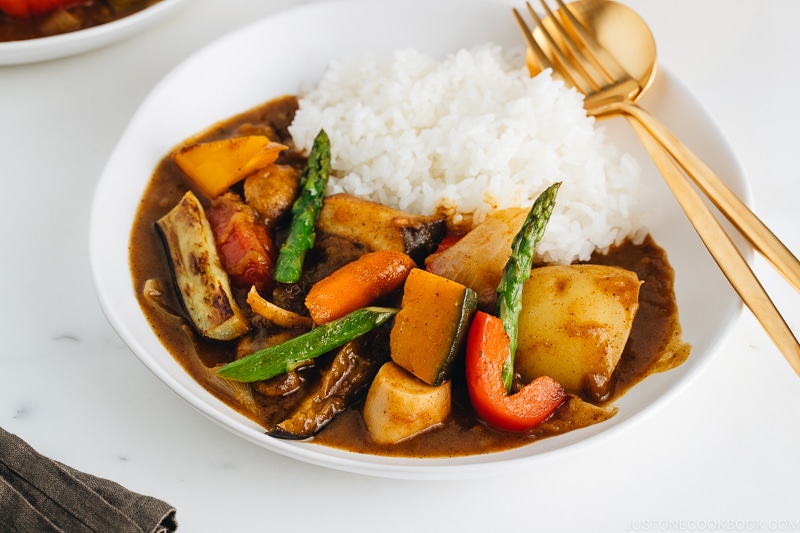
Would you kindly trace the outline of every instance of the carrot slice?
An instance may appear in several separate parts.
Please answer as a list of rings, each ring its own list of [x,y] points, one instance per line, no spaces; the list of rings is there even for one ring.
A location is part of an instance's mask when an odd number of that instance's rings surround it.
[[[334,320],[360,308],[373,304],[401,285],[416,264],[408,255],[398,251],[386,250],[368,253],[356,260],[344,266],[318,282],[311,288],[305,300],[306,306],[315,322],[321,324]]]

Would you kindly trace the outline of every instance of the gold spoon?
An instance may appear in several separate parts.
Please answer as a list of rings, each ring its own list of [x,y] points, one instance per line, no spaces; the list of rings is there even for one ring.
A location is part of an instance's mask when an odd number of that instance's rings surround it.
[[[569,10],[561,1],[557,0],[561,7],[558,13],[565,24],[560,24],[544,2],[548,15],[542,23],[548,31],[545,36],[539,27],[534,32],[550,64],[559,67],[569,82],[587,95],[585,107],[589,113],[599,118],[620,114],[634,118],[660,142],[736,229],[800,292],[800,262],[757,216],[695,155],[657,120],[636,103],[652,83],[656,73],[656,49],[654,39],[647,25],[636,12],[626,6],[610,0],[581,0],[569,4]],[[585,50],[592,51],[584,58],[571,53],[567,58],[561,50],[570,51],[565,27],[573,31]],[[536,61],[535,52],[529,51],[529,65]],[[537,15],[528,6],[533,17]]]
[[[627,6],[610,0],[580,0],[569,4],[569,11],[591,34],[593,39],[604,49],[607,54],[614,58],[637,83],[639,89],[629,97],[635,101],[652,85],[657,69],[657,56],[655,40],[647,24],[637,13]],[[554,63],[556,59],[555,54],[546,39],[541,38],[541,33],[537,28],[534,33],[550,64]],[[528,48],[528,66],[533,76],[542,69],[535,49]],[[552,35],[560,33],[554,26],[554,21],[548,15],[543,22]]]
[[[586,94],[585,106],[588,113],[600,117],[620,114],[626,117],[637,133],[703,241],[727,278],[757,318],[796,372],[800,375],[800,345],[733,242],[686,178],[671,156],[675,156],[700,187],[735,225],[776,267],[792,284],[800,289],[800,264],[792,254],[708,168],[653,118],[635,103],[652,82],[657,68],[654,39],[645,22],[630,8],[609,0],[582,0],[566,6],[559,0],[559,20],[541,0],[548,16],[542,21],[528,4],[531,15],[537,23],[537,30],[532,34],[515,9],[514,13],[530,45],[528,63],[533,74],[543,67],[553,67],[570,83]],[[659,143],[652,137],[655,128]]]

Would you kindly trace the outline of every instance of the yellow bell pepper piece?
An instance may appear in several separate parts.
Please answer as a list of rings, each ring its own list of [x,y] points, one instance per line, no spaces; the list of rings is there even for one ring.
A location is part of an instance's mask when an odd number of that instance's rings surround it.
[[[214,198],[254,171],[274,163],[281,151],[287,149],[284,145],[270,141],[266,136],[252,135],[195,144],[183,147],[173,153],[173,160],[207,198]]]

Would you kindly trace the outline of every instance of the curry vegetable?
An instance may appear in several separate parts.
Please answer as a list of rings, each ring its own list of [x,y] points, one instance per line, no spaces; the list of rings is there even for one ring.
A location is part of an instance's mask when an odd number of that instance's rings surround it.
[[[246,382],[260,381],[291,371],[304,362],[324,354],[364,334],[385,323],[397,313],[398,309],[381,307],[367,307],[355,311],[339,319],[327,323],[299,336],[280,344],[263,349],[226,365],[217,370],[218,375],[227,379]]]
[[[330,144],[329,139],[325,131],[321,130],[316,137],[310,152],[307,165],[301,178],[301,194],[292,206],[292,219],[286,239],[280,250],[274,276],[276,281],[284,283],[294,283],[300,278],[306,253],[313,247],[315,239],[315,232],[314,227],[322,205],[330,173]]]
[[[228,276],[224,269],[218,254],[212,229],[201,203],[192,192],[188,190],[177,205],[155,223],[164,244],[171,267],[175,286],[184,308],[193,325],[202,336],[215,340],[228,341],[238,338],[247,332],[250,326],[244,314],[239,308],[232,292]]]
[[[466,379],[471,402],[477,414],[491,426],[508,431],[526,431],[532,429],[548,417],[566,399],[566,392],[559,382],[546,375],[539,376],[516,393],[510,395],[514,366],[514,354],[517,344],[519,316],[522,308],[523,285],[530,278],[533,257],[551,214],[560,183],[556,183],[544,191],[535,201],[521,228],[512,241],[510,256],[505,266],[497,292],[498,299],[497,317],[480,311],[475,314],[468,334],[466,360]]]
[[[551,415],[556,408],[562,404],[567,397],[565,390],[556,380],[547,376],[538,377],[513,395],[508,395],[501,380],[503,362],[509,358],[509,341],[500,319],[490,314],[477,311],[469,331],[466,356],[466,377],[471,402],[477,414],[487,423],[495,428],[507,431],[522,432],[532,429]]]
[[[414,261],[404,253],[392,250],[382,250],[368,253],[338,269],[313,285],[306,296],[305,303],[311,316],[317,324],[323,324],[341,317],[357,309],[378,303],[383,298],[402,285],[415,265]]]
[[[451,412],[452,385],[450,380],[444,381],[441,385],[433,386],[420,380],[392,361],[388,361],[380,368],[369,389],[363,408],[363,418],[365,426],[374,441],[380,444],[393,444],[445,423]]]
[[[502,377],[506,391],[510,391],[514,368],[514,356],[517,348],[518,328],[518,320],[522,307],[523,283],[529,278],[536,248],[543,235],[554,206],[558,190],[561,182],[549,186],[535,201],[524,223],[512,242],[510,256],[505,266],[500,283],[497,289],[497,315],[501,320],[509,339],[509,355],[503,365]]]
[[[197,188],[209,199],[215,198],[254,171],[272,164],[276,161],[281,151],[286,150],[287,146],[274,142],[262,134],[191,144],[183,147],[174,152],[172,157],[175,162]]]
[[[391,360],[422,381],[432,386],[437,386],[450,379],[451,371],[464,346],[470,321],[477,307],[477,296],[471,289],[459,283],[420,269],[413,269],[407,278],[401,303],[401,309],[395,319],[390,335]]]

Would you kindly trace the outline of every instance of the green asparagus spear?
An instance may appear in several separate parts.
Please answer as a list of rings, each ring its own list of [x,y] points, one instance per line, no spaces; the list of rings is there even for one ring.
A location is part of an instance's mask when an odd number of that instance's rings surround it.
[[[301,178],[301,194],[292,206],[292,219],[286,239],[280,250],[274,276],[276,282],[291,283],[298,281],[301,275],[305,254],[314,246],[315,236],[314,227],[322,205],[330,173],[330,146],[329,139],[324,130],[320,130],[313,144],[306,167]]]
[[[385,323],[399,311],[395,308],[367,307],[352,312],[341,318],[319,326],[304,334],[278,345],[266,348],[222,367],[216,372],[219,376],[233,381],[250,382],[264,380],[292,370],[304,362],[317,357],[354,339]]]
[[[507,391],[511,388],[518,335],[518,320],[522,305],[523,284],[529,277],[536,248],[543,235],[555,204],[556,196],[561,182],[552,185],[536,199],[524,223],[512,242],[512,250],[503,272],[497,291],[497,304],[496,315],[501,319],[510,341],[510,353],[503,366],[502,378]]]

